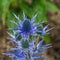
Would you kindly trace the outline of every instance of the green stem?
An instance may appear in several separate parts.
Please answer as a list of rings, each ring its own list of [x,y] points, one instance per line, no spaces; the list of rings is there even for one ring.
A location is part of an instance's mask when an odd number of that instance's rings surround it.
[[[27,60],[30,60],[30,55],[28,50],[27,55]]]

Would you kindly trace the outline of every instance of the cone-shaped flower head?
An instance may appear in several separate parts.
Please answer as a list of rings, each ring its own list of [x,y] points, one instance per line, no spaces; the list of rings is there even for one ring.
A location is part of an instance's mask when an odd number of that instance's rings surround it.
[[[29,56],[29,60],[40,59],[40,58],[45,58],[46,56],[43,55],[39,55],[39,54],[42,54],[42,52],[44,52],[47,49],[51,47],[51,44],[46,44],[46,45],[43,45],[43,40],[41,40],[37,45],[37,46],[35,46],[35,40],[34,41],[32,41],[29,43],[29,48],[24,48],[22,47],[21,49],[20,46],[14,48],[11,48],[11,51],[10,52],[6,52],[5,55],[9,56],[8,55],[12,55],[12,59],[14,59],[15,56],[16,60],[19,60],[20,59],[20,60],[27,60],[26,56],[27,57],[27,52]],[[15,52],[14,52],[15,49]],[[35,48],[35,47],[37,47]]]
[[[30,35],[35,35],[35,34],[37,31],[37,27],[38,23],[34,23],[35,17],[36,19],[37,13],[31,20],[26,17],[24,13],[23,11],[23,16],[24,20],[23,21],[19,19],[21,18],[17,17],[14,13],[14,15],[18,21],[18,25],[16,22],[12,22],[18,26],[16,28],[12,28],[13,30],[17,30],[22,37],[26,37]]]

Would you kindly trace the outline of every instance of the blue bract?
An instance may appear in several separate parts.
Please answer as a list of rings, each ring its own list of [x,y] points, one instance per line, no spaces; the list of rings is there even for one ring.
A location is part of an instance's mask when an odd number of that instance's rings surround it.
[[[21,60],[25,60],[26,58],[25,54],[20,50],[16,50],[14,53],[14,51],[6,52],[5,54],[6,56],[11,55],[12,55],[12,60],[14,60],[14,58],[18,60],[20,59]]]

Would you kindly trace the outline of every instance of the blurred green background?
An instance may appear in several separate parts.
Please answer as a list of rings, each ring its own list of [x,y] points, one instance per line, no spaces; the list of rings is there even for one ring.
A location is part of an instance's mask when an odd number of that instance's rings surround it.
[[[39,22],[39,21],[47,21],[47,18],[46,18],[46,13],[48,10],[57,11],[59,12],[60,10],[55,6],[55,4],[52,3],[45,0],[0,0],[0,14],[2,19],[3,25],[5,25],[5,22],[7,22],[8,25],[9,27],[11,25],[11,23],[9,23],[10,20],[16,20],[14,19],[13,13],[15,13],[16,15],[20,16],[21,19],[22,19],[22,14],[24,10],[25,13],[29,18],[32,18],[37,13],[38,15],[36,19],[36,22]],[[6,21],[7,20],[7,21]]]

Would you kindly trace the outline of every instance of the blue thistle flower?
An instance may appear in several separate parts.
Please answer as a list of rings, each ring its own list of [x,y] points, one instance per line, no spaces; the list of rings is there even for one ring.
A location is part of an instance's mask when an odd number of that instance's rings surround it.
[[[12,28],[12,30],[17,30],[22,37],[28,37],[30,35],[35,35],[38,30],[37,31],[37,27],[38,23],[34,23],[35,17],[36,19],[37,13],[30,21],[25,15],[23,11],[23,16],[24,20],[23,21],[19,19],[21,18],[17,17],[14,13],[14,15],[18,21],[18,25],[16,22],[12,21],[13,23],[17,25],[17,28]]]
[[[35,44],[35,40],[31,40],[33,41],[29,42],[29,47],[27,48],[23,48],[21,44],[23,43],[20,42],[19,44],[19,42],[16,44],[20,45],[16,47],[16,46],[13,48],[11,48],[10,52],[5,53],[5,55],[12,55],[12,60],[15,56],[17,60],[18,59],[19,60],[19,59],[26,60],[27,60],[26,56],[27,58],[26,54],[29,53],[29,60],[32,60],[41,58],[45,58],[45,56],[40,56],[38,55],[43,53],[41,52],[43,52],[47,49],[51,47],[51,44],[49,44],[43,45],[43,40],[41,40],[36,46]],[[15,53],[14,51],[15,49]],[[22,59],[23,58],[25,59]]]
[[[15,44],[15,46],[13,48],[11,48],[10,51],[5,53],[5,55],[12,55],[12,60],[14,60],[14,58],[16,58],[16,60],[33,60],[36,59],[36,58],[39,59],[39,58],[45,58],[45,56],[40,56],[39,54],[42,54],[42,52],[44,52],[46,49],[51,47],[51,44],[46,44],[46,45],[43,45],[43,40],[41,40],[40,42],[39,41],[37,45],[35,45],[35,43],[36,41],[34,40],[27,39],[27,38],[29,38],[30,35],[36,36],[37,35],[38,36],[39,34],[36,33],[39,32],[41,33],[41,37],[43,37],[43,35],[45,35],[45,34],[49,34],[49,31],[54,28],[51,28],[51,29],[47,29],[48,26],[49,25],[45,26],[45,27],[41,28],[41,30],[39,30],[37,28],[39,24],[39,23],[34,23],[34,21],[37,15],[37,14],[31,20],[27,18],[23,11],[23,21],[17,16],[14,14],[15,18],[18,20],[18,23],[15,22],[15,21],[10,21],[15,24],[17,27],[16,28],[12,28],[13,31],[13,35],[12,34],[8,33],[11,38],[9,38],[13,42],[17,43]],[[22,36],[22,39],[20,41],[17,40],[17,37],[20,35]],[[16,33],[18,33],[16,37]],[[43,22],[41,23],[42,24]],[[44,39],[42,38],[42,39]],[[18,44],[16,45],[16,44]],[[26,39],[25,39],[26,38]],[[24,58],[24,59],[23,59]]]

